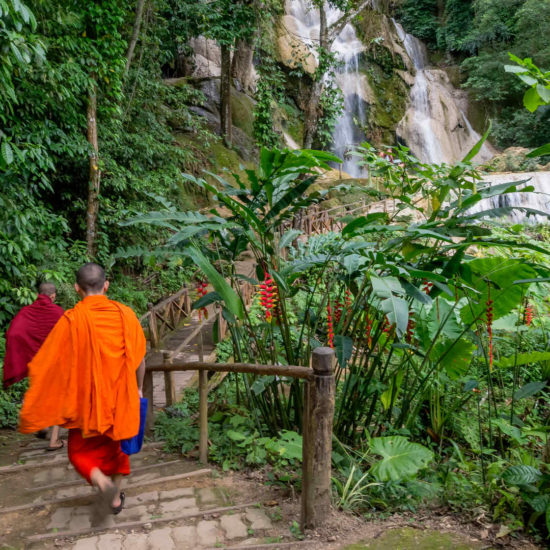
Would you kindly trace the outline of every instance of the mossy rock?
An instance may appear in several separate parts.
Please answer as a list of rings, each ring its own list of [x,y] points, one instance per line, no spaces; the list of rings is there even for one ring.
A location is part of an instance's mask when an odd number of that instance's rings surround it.
[[[480,543],[475,543],[460,535],[430,530],[421,530],[408,527],[389,530],[381,536],[376,539],[357,543],[346,547],[344,550],[480,550],[486,546]]]
[[[303,116],[293,102],[289,101],[283,104],[275,106],[273,114],[274,126],[277,131],[285,132],[300,146],[303,142]]]
[[[249,137],[253,138],[254,126],[254,117],[255,101],[249,96],[232,88],[231,93],[232,124],[243,131]]]
[[[408,100],[408,88],[397,72],[388,78],[385,73],[383,68],[372,62],[364,71],[375,96],[375,102],[369,105],[367,116],[367,124],[365,130],[368,140],[376,144],[386,144],[395,142],[395,131],[398,124],[405,114]]]

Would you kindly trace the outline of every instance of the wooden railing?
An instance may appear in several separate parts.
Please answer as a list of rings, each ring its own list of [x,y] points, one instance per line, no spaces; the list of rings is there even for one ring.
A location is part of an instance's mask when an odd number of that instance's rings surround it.
[[[149,375],[156,371],[168,374],[181,371],[199,371],[199,458],[202,463],[208,463],[208,389],[207,376],[209,371],[281,376],[305,380],[304,391],[304,408],[303,427],[301,523],[302,529],[320,527],[327,518],[330,510],[331,500],[331,469],[332,431],[335,393],[334,364],[335,353],[331,348],[323,347],[314,350],[312,356],[312,368],[300,366],[260,365],[233,363],[222,363],[186,362],[175,360],[146,368]],[[153,395],[152,376],[144,385],[144,396],[148,398],[152,405]],[[149,411],[149,419],[153,420],[154,410],[152,406]]]

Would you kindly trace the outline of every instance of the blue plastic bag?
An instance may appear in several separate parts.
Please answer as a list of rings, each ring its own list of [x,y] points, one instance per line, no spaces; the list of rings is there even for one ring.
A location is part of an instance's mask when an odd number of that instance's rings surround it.
[[[138,434],[131,438],[121,441],[121,449],[125,454],[130,455],[138,453],[141,449],[143,444],[145,426],[148,404],[148,398],[140,398],[140,423],[139,430]]]

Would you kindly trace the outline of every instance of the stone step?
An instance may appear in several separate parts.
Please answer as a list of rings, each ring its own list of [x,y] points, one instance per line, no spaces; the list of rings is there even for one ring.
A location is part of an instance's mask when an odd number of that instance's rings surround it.
[[[189,549],[219,547],[223,544],[246,540],[251,536],[257,536],[272,528],[271,520],[258,504],[247,504],[199,510],[195,511],[182,505],[177,512],[163,517],[154,517],[148,521],[145,516],[135,520],[115,523],[111,526],[101,525],[87,529],[83,528],[28,536],[29,543],[40,544],[49,541],[55,541],[55,545],[74,550],[132,549],[136,550],[140,548],[151,550]],[[87,520],[78,518],[88,518],[90,512],[87,510],[75,511],[68,521],[76,525]],[[105,532],[114,528],[117,532]]]
[[[60,489],[54,497],[50,498],[45,498],[41,496],[30,502],[17,505],[0,507],[0,517],[18,512],[40,508],[49,508],[68,503],[77,504],[89,504],[96,498],[96,491],[82,480],[81,486]],[[188,480],[210,475],[212,470],[207,469],[194,470],[180,474],[168,476],[161,476],[153,472],[134,477],[130,476],[129,480],[124,486],[124,490],[130,494],[138,493],[145,487],[157,486],[159,490],[164,487],[172,489],[181,483],[185,484]]]

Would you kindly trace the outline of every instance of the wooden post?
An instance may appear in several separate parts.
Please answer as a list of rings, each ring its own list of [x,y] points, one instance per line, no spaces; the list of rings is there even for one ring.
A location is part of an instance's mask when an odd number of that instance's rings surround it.
[[[217,313],[218,319],[217,318],[218,323],[217,332],[218,342],[221,342],[225,337],[225,321],[223,317],[222,311],[220,308]],[[241,295],[243,295],[245,290],[244,287],[241,291]],[[246,306],[246,301],[245,304]]]
[[[199,449],[199,459],[202,464],[207,464],[208,460],[208,375],[207,371],[199,371],[199,426],[200,430]],[[203,362],[204,360],[202,330],[199,334],[199,361]]]
[[[146,371],[144,378],[143,387],[143,396],[148,399],[148,407],[146,419],[145,431],[145,435],[149,436],[153,436],[154,426],[154,414],[153,391],[153,371]]]
[[[158,349],[159,341],[156,319],[156,314],[153,307],[153,303],[149,303],[148,307],[150,315],[149,316],[149,337],[151,344],[151,348]]]
[[[307,382],[305,388],[303,438],[303,464],[301,526],[302,530],[320,527],[329,516],[331,504],[331,468],[332,434],[335,394],[335,381],[333,371],[335,354],[333,349],[326,347],[319,347],[314,350],[312,356],[313,379]]]
[[[166,405],[169,406],[173,405],[176,401],[176,390],[174,376],[174,372],[164,372],[165,395],[166,399]],[[164,352],[163,357],[165,363],[170,364],[173,362],[173,355],[169,352]]]
[[[184,293],[184,310],[187,316],[188,315],[189,315],[191,311],[191,300],[189,295],[189,291],[187,285],[184,285],[185,290]]]

